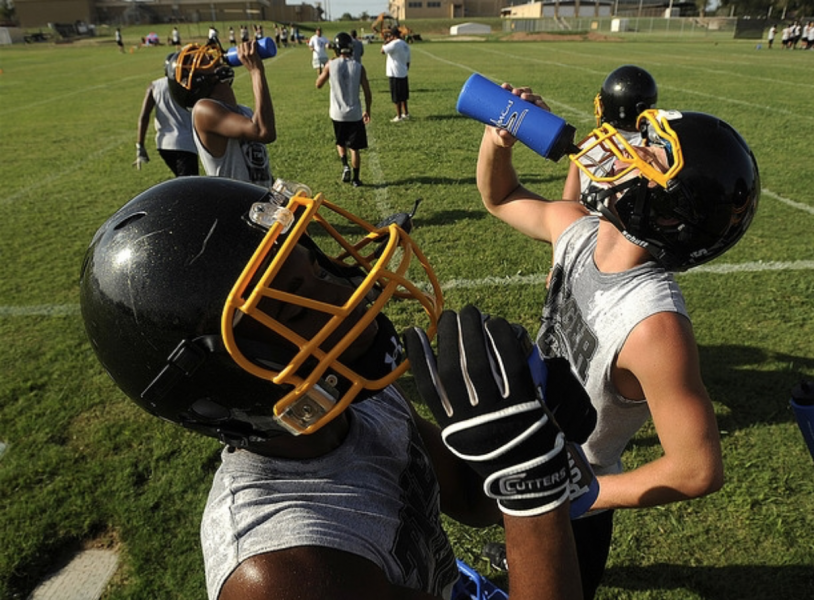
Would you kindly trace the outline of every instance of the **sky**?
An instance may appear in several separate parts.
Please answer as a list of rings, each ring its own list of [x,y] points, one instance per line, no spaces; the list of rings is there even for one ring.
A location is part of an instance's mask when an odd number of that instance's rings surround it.
[[[355,17],[366,11],[370,16],[375,16],[382,12],[388,11],[388,0],[318,0],[329,15],[332,20],[337,20],[346,12]],[[315,4],[314,0],[308,3]]]

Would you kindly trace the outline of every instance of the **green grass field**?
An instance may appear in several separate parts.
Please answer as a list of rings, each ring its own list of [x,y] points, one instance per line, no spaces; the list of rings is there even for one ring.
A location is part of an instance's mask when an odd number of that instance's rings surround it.
[[[369,150],[363,153],[362,190],[342,184],[329,121],[327,89],[316,90],[307,48],[282,49],[266,66],[278,121],[279,140],[268,147],[276,176],[301,181],[373,222],[422,198],[414,234],[444,283],[447,306],[455,308],[471,302],[536,330],[544,294],[543,277],[550,259],[548,247],[530,242],[484,213],[475,185],[475,163],[482,126],[455,113],[458,90],[471,73],[534,87],[583,135],[592,127],[592,100],[606,73],[622,63],[635,63],[649,70],[659,82],[661,107],[716,113],[734,125],[751,145],[761,166],[763,194],[756,221],[739,246],[707,267],[680,276],[700,346],[704,374],[720,423],[727,477],[723,491],[699,500],[654,509],[619,512],[602,599],[793,599],[814,598],[814,467],[788,405],[789,391],[801,378],[814,378],[814,200],[810,148],[813,52],[755,49],[755,42],[700,35],[688,40],[625,37],[612,41],[507,42],[494,35],[489,41],[444,43],[441,35],[412,47],[410,122],[394,123],[379,46],[369,45],[364,59],[374,92]],[[110,36],[88,43],[0,48],[0,437],[0,598],[25,598],[65,553],[87,546],[116,547],[121,563],[104,596],[109,599],[200,599],[205,595],[197,525],[220,448],[217,443],[155,420],[123,398],[98,365],[87,343],[78,312],[77,281],[82,255],[94,231],[119,205],[170,175],[148,137],[151,162],[140,172],[132,168],[137,118],[147,83],[160,75],[167,47],[120,54]],[[523,147],[515,160],[526,184],[553,198],[559,196],[567,164],[546,162]],[[477,555],[485,540],[500,539],[499,530],[478,531],[447,523],[458,555],[489,574]],[[654,430],[645,427],[624,457],[628,468],[654,458],[659,450]],[[249,81],[238,68],[237,98],[251,105]],[[127,41],[147,32],[125,31]]]

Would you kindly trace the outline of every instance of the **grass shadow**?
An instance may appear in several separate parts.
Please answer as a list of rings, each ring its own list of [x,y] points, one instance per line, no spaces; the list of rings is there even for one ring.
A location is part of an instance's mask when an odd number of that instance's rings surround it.
[[[738,565],[719,567],[701,567],[661,563],[647,566],[630,565],[610,567],[606,570],[602,588],[618,588],[633,591],[651,591],[657,598],[659,591],[669,591],[688,590],[707,600],[764,600],[768,598],[775,600],[797,600],[814,597],[814,568],[810,565]],[[605,598],[613,597],[607,589],[598,597]]]
[[[712,398],[730,409],[730,414],[719,416],[720,428],[731,431],[748,428],[754,425],[786,423],[794,420],[789,408],[789,399],[792,388],[808,373],[814,372],[814,357],[797,356],[768,351],[757,347],[726,345],[714,346],[703,346],[699,348],[703,378]]]

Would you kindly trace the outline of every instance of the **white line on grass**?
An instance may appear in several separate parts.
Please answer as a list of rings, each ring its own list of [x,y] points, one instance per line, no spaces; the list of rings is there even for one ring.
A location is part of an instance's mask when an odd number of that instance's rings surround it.
[[[33,191],[50,184],[64,177],[69,176],[74,174],[87,164],[95,162],[98,158],[122,146],[132,139],[132,134],[129,133],[118,138],[114,138],[113,142],[91,154],[67,168],[43,178],[38,179],[35,183],[20,190],[8,196],[0,196],[0,206],[4,206],[19,200],[28,200]]]
[[[659,88],[711,99],[721,102],[743,106],[763,112],[773,112],[807,120],[814,120],[814,115],[796,112],[782,108],[749,102],[728,97],[724,97],[698,91],[690,90],[684,87],[679,88],[660,84]],[[482,49],[485,52],[507,57],[513,59],[563,68],[572,71],[581,71],[604,78],[607,74],[603,71],[554,61],[549,58],[539,59],[533,57],[517,55],[506,52],[488,49]],[[586,112],[557,102],[549,98],[545,99],[550,105],[565,108],[583,117]],[[422,50],[426,54],[441,61],[471,71],[475,71],[470,67],[441,59],[426,51]]]
[[[375,149],[377,145],[376,139],[373,135],[370,129],[368,129],[369,150],[366,154],[365,162],[370,173],[373,181],[376,185],[374,189],[375,204],[379,215],[386,216],[392,214],[389,203],[389,193],[385,181],[384,173],[381,166],[379,158],[379,154]]]
[[[708,98],[721,102],[733,104],[746,107],[767,113],[776,113],[788,115],[799,119],[814,120],[814,115],[800,113],[770,105],[763,105],[736,99],[729,97],[724,97],[688,89],[684,87],[663,86],[659,85],[660,88],[686,94]]]
[[[719,274],[805,271],[814,270],[814,260],[799,260],[797,261],[755,261],[743,263],[699,266],[677,276],[684,277],[702,273]],[[446,291],[458,289],[472,289],[498,286],[543,285],[548,273],[536,273],[538,274],[509,276],[503,277],[493,276],[477,279],[453,279],[442,284],[442,289]],[[60,305],[0,306],[0,318],[27,317],[35,316],[48,317],[54,317],[73,316],[79,314],[79,304],[63,304]]]
[[[8,107],[0,112],[0,116],[6,117],[11,114],[25,110],[29,111],[34,108],[49,104],[58,103],[67,98],[78,95],[84,95],[97,90],[112,88],[119,85],[120,83],[132,80],[144,80],[144,75],[134,75],[127,77],[118,79],[110,83],[91,86],[69,92],[56,96],[15,107]]]
[[[419,49],[418,51],[440,62],[454,66],[473,73],[477,72],[494,81],[499,84],[504,81],[499,76],[491,75],[463,64],[447,60],[437,56],[423,49]],[[551,99],[544,98],[549,105],[557,108],[559,112],[567,113],[569,112],[574,114],[581,120],[594,120],[594,114]],[[486,49],[485,52],[489,52],[503,56],[507,56],[513,58],[522,59],[527,57],[518,56],[496,51]],[[582,69],[594,74],[599,74],[599,72],[589,69]],[[569,65],[554,63],[565,68],[571,68]],[[546,64],[552,64],[547,61]]]
[[[703,273],[726,274],[741,272],[760,272],[783,271],[814,270],[814,260],[802,260],[798,261],[778,261],[768,262],[760,261],[735,264],[727,264],[699,266],[677,276],[681,277]],[[543,285],[548,273],[537,273],[537,274],[500,277],[492,276],[480,279],[457,279],[448,281],[442,284],[442,290],[447,291],[453,289],[469,289],[492,286]]]
[[[807,204],[802,203],[783,197],[777,194],[766,188],[762,188],[761,193],[769,196],[796,209],[804,211],[810,214],[814,215],[814,207]]]
[[[712,74],[732,76],[731,67],[737,65],[754,66],[754,62],[724,60],[703,56],[704,63],[719,63],[730,68],[728,69],[715,69],[707,67],[702,67],[697,64],[678,64],[670,61],[675,57],[663,54],[654,54],[650,51],[638,51],[625,48],[626,53],[629,57],[637,55],[641,57],[641,62],[651,66],[665,67],[673,70],[678,69],[684,69],[707,72]],[[744,73],[739,75],[739,80],[749,79],[774,84],[794,87],[809,88],[814,88],[813,84],[807,84],[802,81],[768,78]],[[593,54],[571,50],[564,50],[560,48],[549,48],[548,51],[561,54],[570,55],[582,58],[591,57]],[[800,65],[789,65],[788,68],[798,69]],[[656,62],[660,57],[668,62]],[[799,74],[793,74],[794,78]],[[701,58],[696,56],[690,58]]]

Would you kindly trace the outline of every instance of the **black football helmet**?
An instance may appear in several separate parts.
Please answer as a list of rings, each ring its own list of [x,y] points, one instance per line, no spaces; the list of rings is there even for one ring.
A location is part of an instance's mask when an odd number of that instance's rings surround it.
[[[187,108],[192,108],[197,101],[210,95],[216,84],[220,82],[231,84],[234,78],[234,69],[223,61],[224,52],[217,39],[211,39],[205,45],[193,44],[186,45],[180,51],[168,56],[165,66],[165,73],[168,80],[170,92],[177,103]]]
[[[600,212],[632,242],[646,248],[667,270],[680,271],[711,261],[735,244],[745,233],[756,213],[760,191],[760,180],[757,162],[749,147],[735,129],[721,119],[702,113],[655,110],[648,110],[640,115],[637,125],[643,137],[643,144],[650,152],[636,151],[614,127],[606,123],[580,143],[581,151],[569,157],[593,181],[580,200],[590,209]],[[597,173],[588,154],[597,149],[616,157],[616,167],[606,175]],[[661,151],[665,157],[666,165],[657,165],[647,159],[655,151]]]
[[[292,196],[292,186],[277,181],[272,190],[224,178],[188,177],[160,183],[130,201],[98,229],[87,251],[81,271],[80,304],[86,331],[98,359],[123,392],[149,413],[241,448],[283,434],[311,434],[342,412],[349,404],[391,384],[408,368],[396,331],[382,311],[390,299],[403,299],[402,315],[416,308],[417,317],[432,335],[443,305],[439,282],[424,256],[396,221],[378,228],[303,188]],[[295,247],[305,247],[322,273],[349,286],[348,300],[329,302],[303,290],[275,288],[275,278]],[[308,340],[295,333],[294,314],[300,319],[314,314],[317,332]],[[365,332],[363,356],[344,362],[343,353]]]
[[[606,78],[594,102],[597,127],[607,123],[620,130],[635,131],[638,116],[645,110],[655,108],[658,97],[658,92],[655,80],[645,69],[632,65],[624,65],[611,72]]]
[[[333,42],[335,51],[337,55],[351,55],[353,52],[353,39],[347,32],[341,32],[336,35]]]

